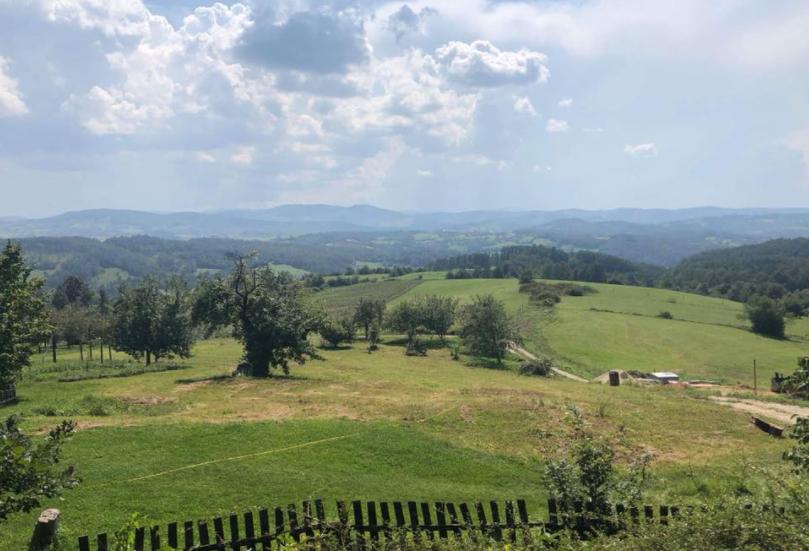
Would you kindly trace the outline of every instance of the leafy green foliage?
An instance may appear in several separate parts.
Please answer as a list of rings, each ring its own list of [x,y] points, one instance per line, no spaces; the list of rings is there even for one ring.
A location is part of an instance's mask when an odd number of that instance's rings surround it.
[[[137,359],[145,357],[148,366],[152,359],[179,357],[184,358],[190,357],[194,338],[190,314],[191,310],[190,294],[185,283],[178,278],[172,278],[163,290],[160,281],[155,276],[148,276],[133,287],[121,286],[116,304],[112,331],[113,345],[117,350],[125,352]]]
[[[782,306],[776,301],[767,297],[761,296],[753,296],[745,305],[745,314],[752,326],[752,330],[756,333],[767,336],[778,338],[783,338],[785,329],[784,310]]]
[[[396,332],[404,334],[406,337],[408,347],[411,347],[416,340],[418,335],[424,328],[424,319],[422,303],[418,298],[404,300],[397,303],[388,311],[386,323],[389,329]]]
[[[797,418],[795,424],[790,431],[790,437],[798,443],[791,449],[784,453],[784,459],[793,463],[799,472],[809,475],[809,418]]]
[[[374,297],[361,297],[354,310],[353,319],[364,331],[365,338],[368,339],[371,329],[374,324],[381,325],[384,319],[385,308],[386,304],[383,299]]]
[[[472,302],[461,309],[461,327],[459,332],[462,342],[469,350],[473,356],[496,359],[500,363],[507,353],[509,342],[516,339],[518,335],[511,318],[507,313],[504,304],[492,295],[477,295],[472,298]]]
[[[41,293],[43,281],[31,278],[32,268],[25,262],[21,247],[8,242],[0,254],[0,389],[11,386],[23,367],[30,365],[30,358],[35,345],[42,342],[50,333],[50,328],[44,308],[45,300]]]
[[[67,421],[50,431],[43,442],[35,446],[29,437],[22,433],[19,426],[20,418],[12,415],[0,427],[0,521],[6,520],[10,515],[20,512],[28,512],[39,505],[43,498],[57,497],[63,488],[70,488],[79,482],[72,467],[59,469],[61,449],[63,444],[74,432],[75,424]]]
[[[356,324],[353,316],[348,315],[344,315],[339,317],[328,317],[322,323],[319,332],[322,338],[331,345],[332,348],[338,348],[341,343],[346,342],[350,343],[355,339],[356,333]]]
[[[209,333],[223,327],[232,326],[233,336],[244,345],[244,361],[252,367],[252,375],[260,377],[269,377],[271,368],[281,368],[285,374],[289,374],[289,361],[303,363],[307,358],[316,358],[317,354],[307,337],[323,325],[323,314],[320,306],[307,299],[306,292],[302,284],[285,273],[276,274],[270,267],[258,267],[251,265],[252,254],[247,256],[231,255],[233,265],[231,274],[226,278],[219,276],[209,280],[203,280],[197,289],[193,310],[193,319],[199,324],[206,324]]]
[[[423,295],[420,297],[421,303],[421,312],[423,325],[426,330],[438,336],[441,342],[444,343],[447,335],[453,325],[456,321],[460,300],[454,297],[437,295]]]
[[[553,363],[552,359],[548,357],[543,357],[536,360],[530,360],[522,364],[519,369],[520,374],[530,376],[540,376],[544,377],[550,375],[552,371]]]

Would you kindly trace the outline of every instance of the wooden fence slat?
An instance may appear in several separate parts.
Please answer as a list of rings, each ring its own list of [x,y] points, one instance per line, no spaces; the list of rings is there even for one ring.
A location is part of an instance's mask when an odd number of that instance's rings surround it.
[[[519,519],[520,524],[523,525],[528,526],[530,521],[529,520],[526,503],[524,499],[518,499],[517,504]]]
[[[213,523],[214,521],[214,529],[215,543],[219,549],[226,549],[225,541],[226,541],[223,521],[221,517],[215,517]]]
[[[361,551],[365,549],[365,539],[363,533],[364,523],[363,519],[362,502],[354,500],[356,501],[352,501],[352,506],[354,517],[354,529],[356,532],[356,537],[357,549],[361,550]]]
[[[134,551],[144,551],[145,535],[145,529],[143,527],[135,529],[134,546]]]
[[[108,551],[108,538],[106,533],[102,533],[97,536],[97,551]]]
[[[418,510],[416,502],[410,501],[407,503],[413,537],[416,544],[418,544],[421,540],[419,530],[419,519]]]
[[[194,525],[192,521],[185,521],[183,526],[184,530],[184,549],[190,549],[194,547]]]
[[[170,549],[177,549],[178,545],[178,526],[176,522],[173,522],[168,525],[167,530],[167,543]]]
[[[313,521],[314,517],[312,507],[312,503],[309,501],[303,501],[303,515],[304,529],[305,533],[308,538],[314,538]]]
[[[210,544],[210,538],[208,529],[207,522],[203,520],[198,522],[198,526],[199,540],[200,546],[206,546]]]
[[[654,515],[654,511],[652,507],[650,506],[644,506],[644,516],[648,523],[649,522],[653,521]]]
[[[367,506],[368,522],[370,537],[373,543],[372,546],[375,547],[379,540],[379,529],[377,517],[376,505],[374,501],[370,501],[365,505]]]
[[[583,504],[580,500],[576,500],[574,504],[575,526],[580,535],[584,532],[586,526],[585,521],[583,514]]]
[[[668,520],[669,510],[668,506],[660,506],[659,512],[660,518],[660,524],[663,525],[668,525]]]
[[[296,542],[300,541],[300,533],[298,522],[297,512],[296,508],[294,504],[287,505],[287,512],[289,531],[292,537]]]
[[[283,510],[281,507],[274,507],[274,530],[275,538],[278,539],[283,534],[285,530],[285,526]]]
[[[678,506],[673,506],[670,508],[671,516],[674,518],[678,518],[679,516],[680,510]]]
[[[428,539],[433,540],[434,538],[434,527],[432,524],[431,514],[430,511],[430,507],[428,503],[421,503],[422,519],[426,528],[426,532]]]
[[[317,520],[317,529],[322,532],[326,523],[326,516],[325,511],[324,504],[322,499],[315,499],[315,508]]]
[[[266,507],[259,510],[259,532],[261,537],[262,551],[269,551],[271,547],[270,526],[269,511]]]
[[[480,529],[483,534],[488,536],[489,532],[489,529],[486,516],[484,507],[481,502],[476,502],[475,505],[476,513],[478,518],[479,524]]]
[[[637,506],[632,505],[630,508],[630,515],[632,519],[633,524],[637,525],[639,522],[639,510]]]
[[[405,519],[402,502],[397,501],[393,503],[394,512],[394,516],[396,521],[396,526],[400,528],[405,526]]]
[[[238,516],[234,514],[229,516],[229,524],[231,540],[231,548],[235,551],[240,551],[241,546],[240,543],[239,527]]]
[[[467,528],[473,527],[473,521],[471,513],[467,504],[464,502],[459,505],[464,524]]]
[[[460,536],[461,532],[459,526],[459,521],[455,505],[451,502],[446,504],[447,514],[448,512],[450,522],[453,526],[452,531],[456,536]]]
[[[492,538],[497,541],[501,541],[502,537],[502,530],[500,526],[501,521],[500,516],[498,503],[495,501],[491,501],[490,506],[492,517],[492,526],[493,528],[491,532]]]
[[[383,534],[386,541],[390,535],[391,521],[390,510],[388,502],[384,501],[380,503],[380,511],[382,522]]]
[[[150,546],[152,551],[159,551],[160,547],[159,526],[153,526],[150,530]]]
[[[448,533],[446,527],[445,504],[442,502],[435,502],[436,516],[436,521],[438,526],[439,536],[442,539],[447,539]]]
[[[91,551],[90,546],[89,536],[85,535],[79,538],[79,551]]]
[[[560,529],[559,519],[557,505],[557,501],[554,499],[548,499],[549,519],[549,527],[551,532],[555,532]]]

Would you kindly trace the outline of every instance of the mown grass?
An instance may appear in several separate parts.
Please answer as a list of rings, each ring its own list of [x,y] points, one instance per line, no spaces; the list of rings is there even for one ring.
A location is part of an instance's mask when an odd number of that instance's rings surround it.
[[[571,431],[564,421],[566,404],[576,404],[600,432],[623,442],[622,450],[645,448],[657,454],[651,500],[677,503],[728,481],[742,460],[776,465],[786,444],[755,430],[743,414],[674,389],[619,387],[519,376],[512,359],[500,370],[468,360],[452,361],[448,349],[432,348],[426,357],[407,357],[395,339],[384,342],[379,351],[369,355],[361,342],[341,351],[322,350],[324,360],[293,367],[293,377],[256,380],[228,376],[241,355],[237,343],[226,339],[199,342],[189,368],[181,372],[153,372],[122,379],[95,379],[62,384],[54,379],[21,381],[18,404],[0,410],[0,414],[25,413],[25,429],[38,434],[67,416],[80,422],[78,435],[65,447],[66,463],[75,464],[85,482],[77,489],[66,493],[64,502],[50,500],[42,504],[62,509],[66,541],[81,533],[113,529],[135,510],[160,523],[296,501],[312,497],[358,499],[480,500],[525,497],[537,513],[546,497],[542,482],[543,461],[568,445]],[[35,514],[17,516],[3,528],[0,550],[21,549],[28,537]]]
[[[750,331],[748,322],[740,317],[744,306],[731,301],[667,290],[604,284],[587,284],[598,291],[581,297],[564,297],[551,317],[528,305],[528,296],[518,293],[518,283],[515,279],[441,280],[427,280],[392,302],[421,294],[447,294],[468,301],[473,295],[490,293],[505,303],[507,308],[517,316],[527,347],[535,353],[553,356],[557,362],[578,375],[591,378],[611,369],[676,372],[685,378],[709,379],[731,383],[753,384],[752,361],[757,361],[760,386],[765,386],[774,371],[791,373],[795,369],[797,357],[807,354],[809,320],[803,319],[787,323],[787,339],[780,340],[755,335]],[[661,311],[669,311],[674,319],[662,319],[658,316]]]

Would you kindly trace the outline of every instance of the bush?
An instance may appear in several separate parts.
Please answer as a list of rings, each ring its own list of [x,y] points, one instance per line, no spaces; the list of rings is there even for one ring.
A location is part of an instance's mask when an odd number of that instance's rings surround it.
[[[752,326],[753,332],[763,335],[778,338],[783,338],[785,329],[784,310],[780,303],[775,300],[762,296],[753,296],[745,305],[745,314]]]
[[[539,359],[526,362],[521,365],[519,371],[521,375],[532,376],[543,376],[541,377],[549,376],[552,372],[552,358],[544,357]]]
[[[657,317],[661,318],[662,319],[673,319],[673,315],[668,311],[660,311]]]

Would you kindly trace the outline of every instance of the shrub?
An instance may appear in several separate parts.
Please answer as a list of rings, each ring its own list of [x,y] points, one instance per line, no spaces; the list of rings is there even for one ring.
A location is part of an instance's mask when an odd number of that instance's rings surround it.
[[[753,296],[745,305],[745,314],[751,323],[753,332],[763,335],[778,338],[783,338],[785,329],[784,310],[780,303],[767,297],[761,296]]]
[[[552,371],[552,358],[544,357],[539,359],[526,362],[521,365],[519,371],[521,375],[532,376],[540,376],[544,377],[550,375]]]
[[[657,317],[661,318],[662,319],[669,319],[667,320],[673,319],[673,315],[668,311],[660,311]]]

